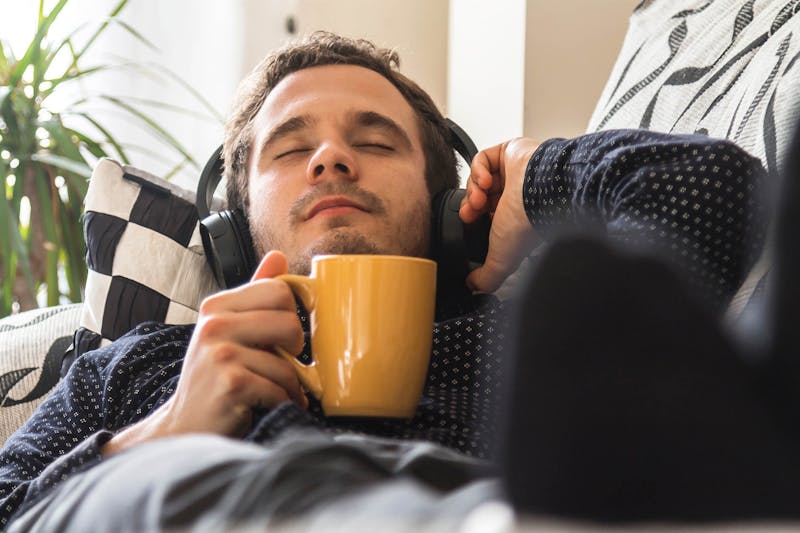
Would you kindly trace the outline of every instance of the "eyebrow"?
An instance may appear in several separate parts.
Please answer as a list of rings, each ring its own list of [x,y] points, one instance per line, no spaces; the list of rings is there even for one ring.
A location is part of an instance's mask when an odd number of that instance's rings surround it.
[[[279,140],[289,135],[308,128],[312,126],[315,121],[309,115],[300,115],[288,119],[271,130],[267,135],[262,145],[262,151]]]
[[[379,129],[394,137],[407,148],[411,148],[412,144],[408,134],[392,119],[380,113],[372,111],[357,111],[350,114],[349,120],[359,127]],[[271,130],[267,135],[262,145],[262,151],[283,138],[313,126],[316,120],[308,115],[299,115],[288,119]]]
[[[358,126],[368,128],[375,128],[383,130],[390,135],[396,138],[407,148],[411,148],[412,144],[408,135],[401,126],[398,125],[395,121],[384,115],[373,111],[360,111],[353,113],[351,120]]]

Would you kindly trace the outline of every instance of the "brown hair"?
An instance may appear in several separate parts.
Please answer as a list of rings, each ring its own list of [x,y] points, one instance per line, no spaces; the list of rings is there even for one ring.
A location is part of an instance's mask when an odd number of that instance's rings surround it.
[[[305,38],[287,45],[268,55],[240,84],[230,117],[226,125],[223,152],[225,175],[228,179],[227,194],[229,208],[248,211],[249,203],[247,192],[247,168],[252,142],[252,122],[267,96],[282,79],[291,73],[314,66],[341,64],[362,66],[381,74],[397,88],[416,113],[425,157],[425,177],[429,193],[433,195],[444,189],[457,187],[458,181],[456,159],[449,141],[449,130],[445,120],[428,94],[415,83],[399,72],[399,57],[395,51],[378,47],[366,40],[355,40],[327,32],[315,32]]]

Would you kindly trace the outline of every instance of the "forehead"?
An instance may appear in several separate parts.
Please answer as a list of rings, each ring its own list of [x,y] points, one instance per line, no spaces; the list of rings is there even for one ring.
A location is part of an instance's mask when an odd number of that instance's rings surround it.
[[[254,120],[256,139],[277,125],[294,116],[307,115],[322,119],[335,119],[343,117],[354,111],[375,111],[391,118],[407,131],[414,143],[418,143],[419,137],[415,112],[396,87],[379,73],[363,67],[352,65],[326,65],[307,68],[290,74],[281,80],[269,94]]]

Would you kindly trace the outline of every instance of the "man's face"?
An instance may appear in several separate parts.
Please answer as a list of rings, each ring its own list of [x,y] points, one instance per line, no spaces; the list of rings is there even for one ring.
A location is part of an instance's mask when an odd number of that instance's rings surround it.
[[[254,132],[248,171],[249,218],[256,251],[260,256],[275,248],[288,255],[291,273],[309,273],[311,258],[317,254],[364,253],[423,256],[428,252],[430,201],[425,181],[425,162],[415,112],[399,92],[386,78],[371,70],[353,65],[329,65],[304,69],[286,76],[268,96],[254,120]]]

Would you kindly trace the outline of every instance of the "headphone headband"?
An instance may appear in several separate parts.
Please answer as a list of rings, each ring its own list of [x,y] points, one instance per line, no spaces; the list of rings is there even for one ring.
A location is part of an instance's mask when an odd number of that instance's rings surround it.
[[[209,216],[214,193],[222,177],[224,169],[222,154],[223,145],[220,145],[214,152],[203,168],[198,184],[196,199],[196,206],[200,220],[202,220]]]

